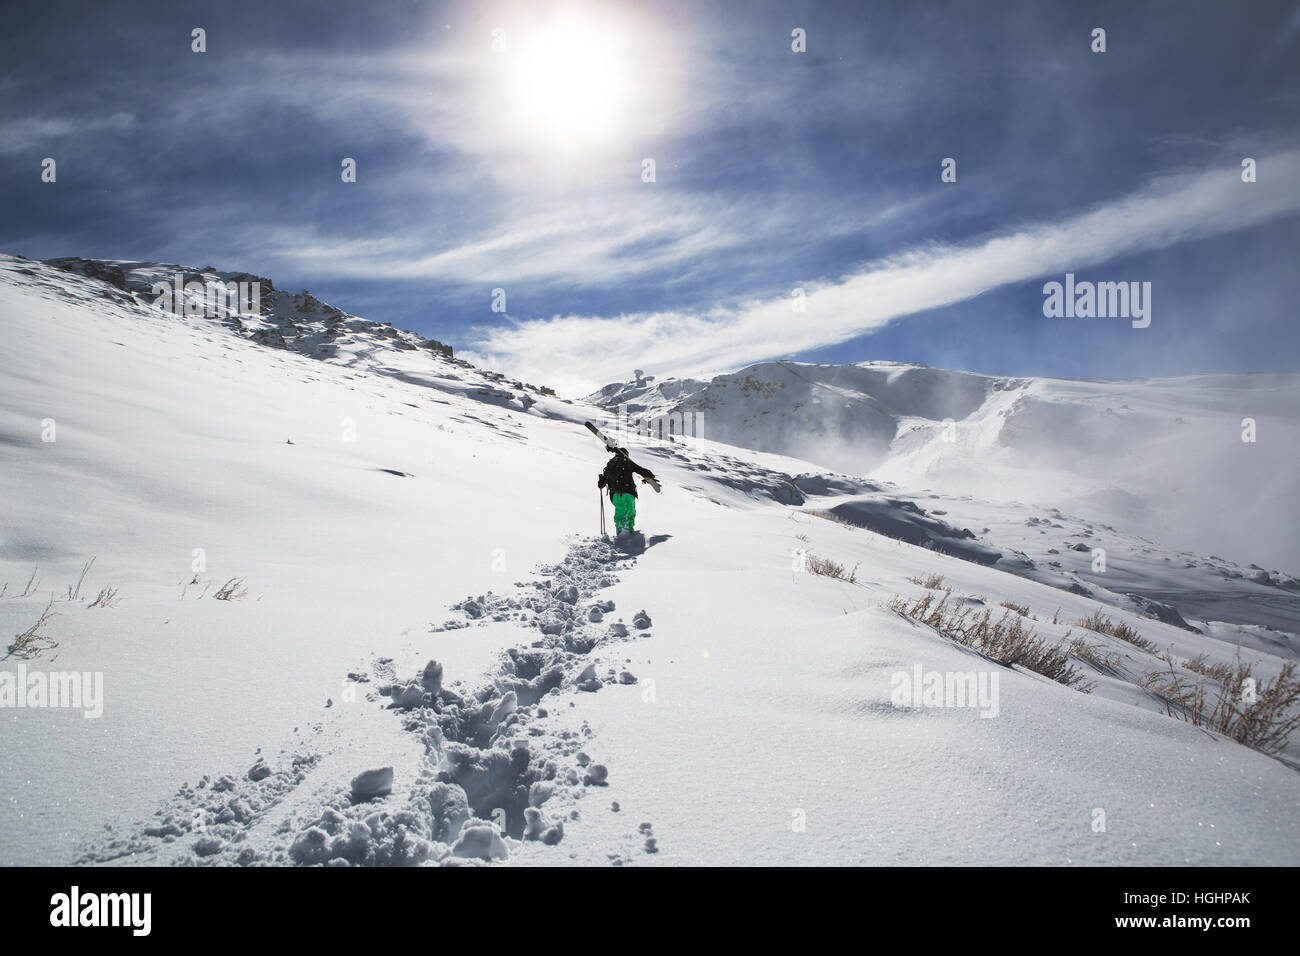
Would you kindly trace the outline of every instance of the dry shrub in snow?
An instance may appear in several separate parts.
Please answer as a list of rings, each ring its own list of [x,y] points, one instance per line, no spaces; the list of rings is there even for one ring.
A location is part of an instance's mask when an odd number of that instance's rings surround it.
[[[1135,629],[1122,622],[1114,622],[1102,613],[1100,606],[1092,614],[1075,622],[1078,626],[1115,637],[1149,652],[1154,653],[1158,647],[1155,643],[1142,637]]]
[[[1032,627],[1026,630],[1020,616],[1008,611],[995,621],[989,608],[978,614],[970,607],[959,608],[948,603],[952,592],[948,588],[936,602],[936,593],[928,593],[912,602],[896,595],[885,605],[891,610],[933,628],[941,635],[973,649],[1007,666],[1018,665],[1063,684],[1086,692],[1089,688],[1082,684],[1085,675],[1069,662],[1070,655],[1063,641],[1053,644],[1036,635]]]
[[[54,614],[52,611],[53,597],[49,603],[36,621],[25,631],[15,636],[15,640],[8,646],[5,658],[16,657],[21,660],[27,660],[37,657],[42,651],[57,647],[58,643],[39,632]]]
[[[930,574],[924,577],[913,577],[908,579],[913,583],[928,589],[936,590],[942,587],[945,579],[943,575],[937,574]]]
[[[222,585],[213,595],[214,599],[229,601],[244,598],[247,594],[247,589],[242,587],[245,578],[231,578]]]
[[[851,583],[856,583],[856,572],[859,565],[855,565],[850,571],[841,563],[809,553],[806,557],[807,567],[810,573],[836,578]]]
[[[1221,679],[1202,674],[1194,680],[1180,674],[1171,662],[1169,669],[1148,674],[1140,684],[1161,698],[1165,714],[1222,734],[1265,753],[1276,754],[1285,748],[1291,735],[1300,723],[1300,681],[1296,675],[1296,661],[1286,661],[1274,681],[1260,681],[1253,673],[1253,664],[1242,662],[1239,652],[1233,664],[1216,667]],[[1217,692],[1210,686],[1217,684]]]
[[[117,599],[118,589],[111,587],[106,587],[101,589],[95,600],[88,605],[88,608],[100,607],[109,608],[115,605]]]
[[[1118,677],[1124,676],[1121,658],[1117,653],[1105,651],[1100,643],[1090,644],[1084,637],[1077,637],[1070,643],[1068,650],[1071,655],[1090,664],[1099,671]]]

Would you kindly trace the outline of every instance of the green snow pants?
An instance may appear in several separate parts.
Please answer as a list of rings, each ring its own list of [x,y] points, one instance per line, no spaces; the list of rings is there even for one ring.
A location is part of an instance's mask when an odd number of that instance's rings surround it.
[[[624,530],[632,531],[636,515],[636,498],[633,494],[617,493],[611,496],[614,507],[614,521],[616,532],[620,532]]]

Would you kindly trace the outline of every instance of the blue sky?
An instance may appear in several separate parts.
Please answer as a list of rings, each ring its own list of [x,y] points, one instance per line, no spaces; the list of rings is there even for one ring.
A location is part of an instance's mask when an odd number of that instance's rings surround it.
[[[35,257],[68,255],[173,261],[260,272],[287,289],[307,288],[343,309],[441,338],[482,363],[575,393],[631,373],[707,374],[778,356],[832,362],[889,359],[1007,374],[1111,377],[1298,368],[1300,282],[1300,5],[1277,2],[664,3],[494,2],[71,3],[54,1],[8,9],[0,56],[0,250]],[[1045,319],[1042,284],[1070,271],[1087,280],[1152,282],[1152,326],[1139,330],[1118,319]],[[1241,158],[1258,160],[1258,182],[1241,183]],[[42,158],[57,159],[58,183],[40,182]],[[939,181],[943,158],[957,159],[957,182]],[[1106,29],[1107,53],[1090,51],[1092,28]],[[207,53],[191,52],[192,28],[206,29]],[[340,181],[343,158],[357,160],[357,183]],[[806,30],[807,53],[791,51],[793,28]],[[495,288],[506,290],[506,313],[491,311]],[[792,289],[805,289],[806,312],[791,309]],[[656,161],[656,181],[641,181],[646,157]]]

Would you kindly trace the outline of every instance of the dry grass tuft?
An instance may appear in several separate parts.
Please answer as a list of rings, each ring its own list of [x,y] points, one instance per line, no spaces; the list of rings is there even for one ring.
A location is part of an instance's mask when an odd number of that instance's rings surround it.
[[[1157,645],[1153,642],[1144,638],[1133,628],[1122,622],[1115,622],[1102,613],[1099,606],[1092,614],[1077,621],[1076,625],[1100,633],[1110,635],[1154,654],[1157,650]]]
[[[1084,674],[1069,662],[1070,654],[1063,641],[1052,644],[1037,636],[1032,628],[1025,629],[1021,617],[1008,611],[995,621],[989,608],[977,615],[971,607],[959,608],[949,604],[952,589],[946,589],[940,599],[933,591],[911,602],[896,595],[885,606],[904,616],[933,628],[941,635],[973,649],[1007,666],[1021,666],[1065,685],[1087,692],[1090,688],[1083,684]]]
[[[100,607],[109,608],[115,606],[118,598],[118,589],[110,587],[106,587],[101,589],[94,601],[87,605],[88,608]]]
[[[810,573],[834,578],[851,583],[856,583],[856,573],[859,565],[856,565],[850,570],[840,563],[830,559],[820,557],[809,552],[806,556],[807,568]]]
[[[245,578],[232,578],[227,581],[212,595],[215,599],[229,601],[240,599],[247,595],[247,589],[242,587]]]
[[[1077,637],[1069,644],[1069,653],[1073,656],[1088,663],[1098,670],[1111,676],[1124,678],[1125,674],[1121,656],[1117,653],[1105,651],[1100,643],[1090,644],[1084,637]]]
[[[945,579],[943,575],[935,574],[930,574],[924,577],[914,577],[907,579],[912,583],[928,589],[937,590],[943,587]]]
[[[1168,670],[1149,673],[1139,684],[1161,698],[1165,714],[1224,735],[1246,745],[1270,754],[1277,754],[1286,747],[1290,736],[1300,724],[1300,681],[1296,675],[1296,661],[1285,661],[1278,676],[1271,682],[1260,682],[1253,673],[1253,664],[1242,662],[1239,651],[1234,664],[1214,668],[1223,678],[1218,680],[1203,673],[1194,680],[1180,674],[1171,662]],[[1217,684],[1217,693],[1210,686]]]
[[[80,600],[81,594],[81,589],[88,572],[96,559],[93,555],[92,558],[84,564],[79,577],[75,585],[68,585],[67,591],[66,600],[70,602]]]
[[[52,597],[36,621],[25,631],[15,636],[14,642],[9,645],[4,660],[14,656],[21,660],[29,660],[35,658],[43,651],[55,648],[59,644],[40,632],[41,630],[55,614],[52,610],[54,601]]]

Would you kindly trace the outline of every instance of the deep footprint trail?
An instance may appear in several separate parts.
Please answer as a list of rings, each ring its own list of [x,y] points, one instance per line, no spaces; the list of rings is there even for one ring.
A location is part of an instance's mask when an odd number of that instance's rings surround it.
[[[441,663],[431,660],[409,680],[398,679],[388,658],[375,659],[370,673],[348,675],[365,700],[396,712],[404,732],[419,738],[422,754],[408,766],[357,765],[346,745],[327,753],[307,741],[269,763],[261,757],[251,769],[184,786],[145,823],[107,832],[83,847],[76,862],[130,862],[193,865],[469,865],[508,859],[524,840],[558,845],[581,819],[579,804],[589,792],[607,785],[610,769],[590,757],[595,733],[584,723],[578,731],[548,726],[550,717],[574,693],[592,693],[638,682],[629,670],[598,669],[591,652],[609,643],[648,637],[652,619],[641,608],[628,623],[613,617],[614,602],[599,596],[637,562],[638,539],[624,548],[606,538],[577,540],[560,563],[543,567],[508,593],[471,596],[451,606],[455,616],[431,629],[433,633],[496,622],[516,622],[527,638],[501,652],[495,669],[472,684],[447,681]]]

